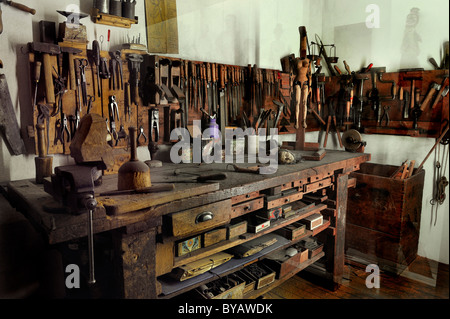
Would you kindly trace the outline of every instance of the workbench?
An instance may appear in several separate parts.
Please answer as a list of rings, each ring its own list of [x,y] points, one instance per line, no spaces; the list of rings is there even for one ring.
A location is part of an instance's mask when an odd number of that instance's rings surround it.
[[[218,278],[214,275],[208,276],[210,272],[182,282],[181,286],[166,277],[175,268],[236,246],[280,229],[315,212],[320,212],[324,217],[322,227],[306,232],[308,236],[319,235],[324,245],[322,253],[298,265],[285,276],[262,288],[248,293],[244,298],[256,298],[294,275],[311,264],[316,263],[323,266],[324,275],[336,290],[341,285],[344,263],[345,227],[348,187],[354,186],[354,181],[348,177],[350,173],[359,169],[360,164],[370,160],[370,154],[327,150],[326,156],[320,161],[305,161],[288,165],[279,165],[276,173],[268,175],[235,172],[227,169],[227,163],[199,164],[180,164],[164,163],[163,167],[151,169],[151,185],[189,179],[190,175],[173,176],[174,169],[192,173],[207,174],[214,172],[226,172],[228,179],[207,183],[174,183],[175,189],[166,193],[137,194],[114,196],[97,196],[104,192],[117,189],[117,175],[104,176],[102,185],[95,188],[98,204],[93,215],[93,227],[95,235],[96,273],[99,277],[102,273],[100,258],[104,255],[99,247],[101,236],[111,238],[109,250],[112,257],[113,278],[108,279],[109,283],[114,282],[114,297],[155,299],[180,296],[205,283]],[[66,213],[63,207],[39,185],[30,180],[11,181],[7,187],[9,197],[14,206],[25,215],[40,232],[50,246],[59,247],[67,243],[84,241],[87,234],[87,214],[75,215]],[[305,201],[312,205],[301,213],[272,221],[269,227],[257,233],[248,231],[241,236],[225,240],[180,256],[176,252],[177,243],[198,234],[229,225],[234,219],[247,216],[266,207]],[[222,264],[220,276],[232,273],[251,263],[265,258],[264,250],[242,264],[227,268],[227,263]],[[194,220],[205,212],[209,212],[211,218],[201,222]],[[288,240],[279,244],[277,249],[289,247],[293,242]],[[256,164],[244,163],[237,165],[250,167]],[[64,263],[76,263],[78,259],[64,261]],[[102,279],[98,279],[96,285],[102,285]]]

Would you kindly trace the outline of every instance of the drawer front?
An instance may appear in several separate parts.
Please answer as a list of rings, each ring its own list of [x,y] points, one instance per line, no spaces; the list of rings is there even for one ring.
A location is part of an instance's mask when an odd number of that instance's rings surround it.
[[[301,192],[297,192],[291,195],[287,196],[286,196],[276,199],[268,201],[267,202],[267,208],[269,209],[282,206],[299,200],[303,198],[303,193]]]
[[[255,191],[257,192],[252,192],[247,194],[241,195],[236,196],[232,197],[232,205],[251,200],[261,196],[259,191]]]
[[[232,207],[231,219],[253,211],[260,209],[264,207],[264,197],[259,197],[259,198],[239,204]]]
[[[175,213],[168,216],[171,225],[172,235],[178,237],[188,235],[228,223],[230,221],[231,201],[230,199],[198,207],[191,209]]]
[[[305,185],[305,193],[307,193],[315,191],[319,189],[328,187],[332,185],[332,181],[331,178],[326,178],[326,179]]]

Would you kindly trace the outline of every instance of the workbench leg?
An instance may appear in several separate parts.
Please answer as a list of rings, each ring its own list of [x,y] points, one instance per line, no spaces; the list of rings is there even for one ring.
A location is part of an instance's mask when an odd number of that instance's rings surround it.
[[[337,212],[336,223],[336,235],[335,242],[333,276],[333,282],[337,289],[340,284],[342,284],[342,280],[344,271],[345,255],[345,242],[346,220],[347,205],[348,189],[348,174],[337,174],[336,177],[336,208]]]
[[[114,232],[115,268],[115,275],[120,294],[119,298],[132,299],[157,299],[156,288],[156,272],[155,246],[156,248],[155,238],[156,230],[152,229],[127,235],[125,228]]]

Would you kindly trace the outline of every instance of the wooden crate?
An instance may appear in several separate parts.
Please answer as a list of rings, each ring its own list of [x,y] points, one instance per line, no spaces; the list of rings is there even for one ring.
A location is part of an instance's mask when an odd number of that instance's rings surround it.
[[[356,188],[349,188],[346,223],[346,253],[348,258],[365,260],[369,263],[377,263],[380,268],[395,273],[399,273],[416,257],[419,237],[423,190],[425,171],[415,173],[410,177],[403,180],[389,178],[398,166],[383,165],[370,163],[364,163],[358,172],[351,173],[351,177],[356,177]]]

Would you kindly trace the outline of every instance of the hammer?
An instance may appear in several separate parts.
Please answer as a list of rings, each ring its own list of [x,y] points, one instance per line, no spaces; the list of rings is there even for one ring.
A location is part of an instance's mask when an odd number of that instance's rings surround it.
[[[81,54],[82,50],[71,47],[61,47],[61,51],[62,53],[66,53],[68,54],[69,68],[70,88],[71,90],[75,90],[76,88],[76,75],[74,63],[74,55]]]
[[[414,107],[415,100],[414,96],[415,92],[415,81],[419,81],[423,79],[423,77],[417,76],[413,76],[409,77],[405,77],[404,79],[408,81],[411,81],[411,90],[410,105],[410,109],[413,109]]]
[[[37,42],[29,43],[30,50],[36,52],[41,53],[43,58],[43,64],[45,80],[45,84],[47,103],[50,104],[55,104],[56,101],[55,96],[53,80],[53,75],[51,59],[51,55],[57,55],[61,54],[61,48],[57,45],[49,43]]]
[[[424,100],[422,103],[421,108],[422,111],[424,111],[428,105],[435,92],[435,91],[439,91],[441,87],[442,86],[438,84],[434,82],[435,83],[432,83],[431,87]]]
[[[434,101],[431,108],[434,109],[439,101],[441,97],[441,96],[445,96],[448,92],[449,91],[445,92],[446,88],[446,86],[448,79],[449,75],[448,74],[444,74],[446,75],[443,75],[444,79],[442,82],[441,87],[439,91],[437,96]]]

